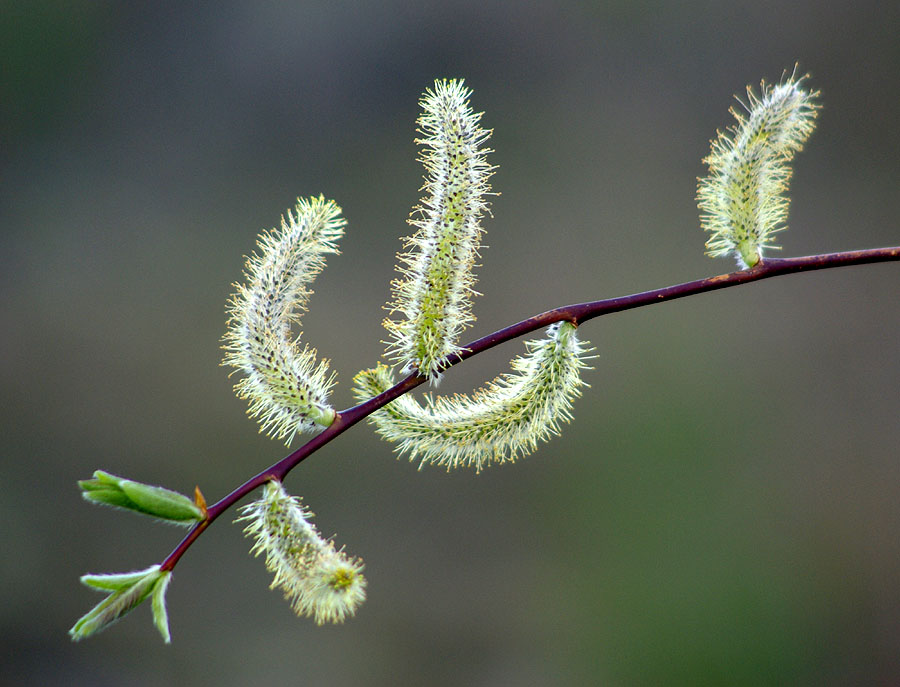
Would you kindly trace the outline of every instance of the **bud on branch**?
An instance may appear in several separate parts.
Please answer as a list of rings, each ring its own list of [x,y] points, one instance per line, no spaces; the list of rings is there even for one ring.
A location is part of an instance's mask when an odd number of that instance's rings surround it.
[[[84,499],[99,504],[136,512],[154,517],[166,522],[183,525],[191,525],[206,518],[203,508],[186,496],[174,491],[129,480],[98,470],[93,473],[94,479],[78,481]]]

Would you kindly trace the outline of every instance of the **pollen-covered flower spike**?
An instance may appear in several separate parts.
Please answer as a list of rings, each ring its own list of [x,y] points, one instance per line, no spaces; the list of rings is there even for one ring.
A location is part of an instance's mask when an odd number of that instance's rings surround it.
[[[798,78],[793,74],[773,88],[762,81],[758,97],[748,86],[746,115],[731,107],[731,112],[738,122],[726,132],[720,132],[711,145],[711,154],[703,161],[709,166],[709,175],[699,180],[698,199],[703,229],[711,233],[706,245],[708,255],[712,257],[733,254],[742,267],[752,267],[762,259],[764,249],[775,248],[773,235],[785,229],[789,203],[787,192],[792,172],[789,164],[813,131],[819,105],[815,102],[820,92],[810,92],[801,87],[805,77]]]
[[[461,332],[474,320],[471,311],[471,297],[475,295],[472,269],[481,247],[481,216],[489,210],[485,198],[490,192],[488,180],[494,170],[485,159],[490,150],[482,146],[491,133],[479,127],[481,115],[473,113],[469,104],[470,90],[464,87],[462,80],[437,80],[433,90],[427,90],[420,102],[423,112],[417,122],[421,137],[416,142],[424,147],[419,158],[426,168],[425,195],[408,220],[417,232],[405,241],[407,252],[399,254],[401,277],[393,282],[393,300],[388,309],[403,316],[398,321],[386,320],[384,324],[391,334],[390,356],[406,369],[417,368],[420,373],[435,380],[439,379],[444,358],[461,350],[458,343]]]
[[[340,623],[353,614],[366,598],[366,580],[362,574],[363,566],[362,561],[348,556],[330,541],[323,539],[310,521],[313,514],[304,507],[299,499],[286,493],[280,482],[273,480],[266,484],[262,498],[242,508],[242,516],[238,521],[246,521],[245,533],[256,540],[252,552],[257,555],[265,552],[267,569],[275,574],[271,588],[280,587],[298,615],[311,617],[320,625],[327,622]]]
[[[233,367],[244,376],[235,387],[238,396],[250,400],[249,414],[259,419],[262,430],[277,438],[286,438],[289,444],[296,432],[312,431],[331,425],[336,413],[327,402],[328,393],[334,384],[334,374],[328,372],[328,360],[317,362],[315,349],[299,346],[299,339],[292,336],[291,325],[299,322],[300,315],[311,292],[307,287],[324,267],[326,255],[339,253],[335,242],[342,236],[346,222],[340,215],[341,210],[334,202],[320,197],[299,200],[293,212],[289,211],[282,217],[281,228],[263,234],[258,243],[258,251],[247,260],[245,275],[246,284],[238,284],[228,307],[230,318],[224,339],[226,354],[222,364]]]
[[[590,350],[577,337],[575,324],[562,321],[548,328],[546,338],[527,342],[528,355],[514,359],[511,364],[513,371],[494,380],[470,397],[463,395],[444,397],[428,395],[424,407],[408,395],[404,395],[368,417],[379,433],[389,441],[397,442],[400,455],[408,454],[411,459],[447,467],[474,466],[477,471],[492,463],[511,461],[536,449],[539,442],[559,433],[559,423],[571,420],[572,400],[581,394],[581,387],[585,385],[580,376]],[[359,401],[363,401],[393,386],[393,377],[387,365],[380,365],[356,375],[354,392]]]

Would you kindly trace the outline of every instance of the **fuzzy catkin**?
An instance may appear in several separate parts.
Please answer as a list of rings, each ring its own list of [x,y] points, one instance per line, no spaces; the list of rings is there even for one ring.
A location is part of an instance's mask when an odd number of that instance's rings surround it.
[[[255,544],[251,552],[257,555],[265,553],[267,569],[275,574],[270,588],[281,588],[296,614],[313,618],[317,624],[340,623],[354,614],[365,599],[366,580],[362,574],[363,566],[362,561],[348,556],[330,541],[323,539],[311,522],[312,513],[303,506],[299,498],[290,496],[278,481],[272,480],[266,484],[262,498],[242,508],[240,521],[247,522],[244,533],[255,538]]]
[[[721,132],[711,146],[711,154],[703,161],[709,166],[709,175],[699,181],[697,197],[703,229],[711,234],[706,244],[708,256],[715,257],[730,254],[734,255],[742,267],[752,267],[762,258],[764,249],[776,248],[773,236],[786,228],[789,200],[786,194],[792,172],[789,164],[813,131],[819,106],[815,102],[819,92],[808,92],[801,87],[803,79],[792,76],[773,88],[762,82],[758,97],[748,86],[747,115],[730,110],[738,122],[726,132]]]
[[[299,334],[295,339],[291,333],[291,326],[298,323],[310,293],[308,286],[324,267],[326,255],[339,253],[335,242],[342,236],[346,221],[340,216],[341,210],[334,202],[319,198],[299,199],[293,213],[289,210],[282,219],[281,228],[263,234],[258,243],[258,251],[247,260],[245,273],[246,283],[236,285],[237,290],[229,304],[230,319],[224,340],[226,353],[223,364],[233,367],[244,376],[235,386],[236,393],[250,402],[248,414],[259,419],[261,430],[290,442],[296,433],[312,431],[330,425],[336,413],[326,400],[334,381],[334,374],[328,372],[328,360],[316,361],[316,350],[299,344]]]
[[[562,322],[549,327],[545,339],[526,342],[528,353],[511,361],[512,374],[502,375],[471,396],[455,395],[451,397],[427,396],[424,407],[409,395],[402,396],[368,417],[386,440],[398,443],[398,452],[414,460],[448,467],[473,466],[478,471],[490,464],[511,461],[536,449],[539,442],[559,433],[559,423],[571,420],[572,400],[581,394],[581,387],[585,385],[580,376],[589,350],[577,337],[575,324]],[[356,375],[354,394],[361,401],[384,391],[395,383],[387,366],[380,365]]]
[[[481,114],[473,113],[468,103],[471,92],[460,80],[438,80],[419,102],[424,111],[418,119],[418,130],[422,137],[416,142],[424,147],[419,158],[427,170],[423,189],[426,193],[408,220],[417,232],[405,240],[408,251],[398,255],[401,277],[393,282],[393,300],[388,309],[403,316],[398,320],[385,320],[385,326],[391,334],[390,356],[406,369],[417,368],[420,374],[438,380],[446,357],[461,350],[458,344],[461,332],[473,322],[471,298],[475,293],[472,269],[481,247],[481,217],[489,209],[484,197],[490,193],[488,181],[493,169],[484,158],[491,151],[482,146],[491,133],[480,127]]]

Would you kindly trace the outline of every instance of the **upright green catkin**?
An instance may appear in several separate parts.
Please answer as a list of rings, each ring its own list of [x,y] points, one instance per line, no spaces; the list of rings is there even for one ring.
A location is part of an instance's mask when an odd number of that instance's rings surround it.
[[[426,169],[425,196],[414,210],[409,221],[418,231],[405,241],[408,251],[398,255],[401,277],[393,282],[393,300],[388,309],[403,316],[397,321],[387,319],[384,323],[391,335],[390,354],[404,369],[417,368],[422,375],[438,381],[446,357],[461,350],[458,344],[461,332],[475,320],[471,312],[474,278],[472,270],[481,245],[481,216],[489,209],[485,197],[491,191],[488,181],[493,169],[484,158],[491,151],[482,146],[491,133],[479,127],[481,115],[473,113],[468,103],[471,92],[460,80],[437,80],[433,90],[426,91],[420,103],[424,113],[418,118],[419,144],[423,146],[420,158]]]
[[[711,154],[703,161],[709,166],[709,175],[699,180],[697,200],[701,213],[701,226],[711,234],[706,244],[707,254],[712,257],[733,254],[741,267],[751,267],[762,259],[764,249],[778,248],[774,243],[774,235],[786,228],[789,200],[786,194],[792,172],[789,164],[813,131],[819,105],[814,101],[820,93],[806,91],[801,87],[804,77],[796,78],[794,74],[773,88],[762,82],[758,97],[748,86],[746,116],[731,107],[731,112],[738,123],[720,134],[711,144]]]

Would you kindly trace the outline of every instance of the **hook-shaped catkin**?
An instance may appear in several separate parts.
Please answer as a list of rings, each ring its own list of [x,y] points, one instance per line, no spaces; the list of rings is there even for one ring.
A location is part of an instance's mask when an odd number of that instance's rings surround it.
[[[299,200],[293,212],[289,210],[282,219],[281,227],[262,235],[258,243],[258,251],[247,260],[245,273],[246,283],[236,285],[237,290],[229,304],[230,319],[224,339],[226,354],[222,364],[231,366],[244,376],[235,386],[236,393],[250,402],[248,414],[259,419],[261,428],[277,438],[287,438],[288,444],[297,432],[312,431],[331,425],[336,413],[327,402],[328,393],[334,384],[334,374],[328,372],[328,360],[317,361],[315,349],[299,346],[299,339],[292,336],[291,325],[299,322],[300,315],[311,292],[307,287],[324,267],[326,255],[339,253],[335,242],[342,236],[346,222],[340,215],[341,210],[334,202],[320,197]]]
[[[423,190],[427,193],[408,221],[417,229],[415,235],[405,240],[408,251],[399,255],[401,277],[393,282],[393,300],[388,309],[402,316],[398,321],[386,320],[385,326],[391,334],[390,355],[405,369],[417,369],[423,375],[438,381],[447,356],[458,353],[460,333],[474,321],[471,311],[474,279],[472,269],[481,247],[481,217],[489,209],[484,197],[490,193],[488,181],[493,169],[484,159],[491,151],[482,146],[491,133],[479,127],[481,115],[473,113],[469,104],[470,90],[464,87],[462,80],[437,80],[433,90],[426,91],[420,103],[424,111],[418,119],[419,143],[424,147],[419,158],[427,170]]]
[[[478,470],[492,463],[511,461],[536,449],[539,442],[559,433],[559,423],[571,420],[572,400],[581,394],[582,380],[580,374],[590,349],[577,338],[575,324],[563,321],[548,328],[546,338],[527,342],[528,353],[511,361],[512,373],[497,378],[472,396],[456,395],[450,397],[428,396],[424,407],[409,395],[402,396],[368,417],[385,439],[398,443],[399,454],[446,467],[473,466]],[[384,364],[356,375],[354,392],[360,402],[386,390],[395,384],[390,369]]]

